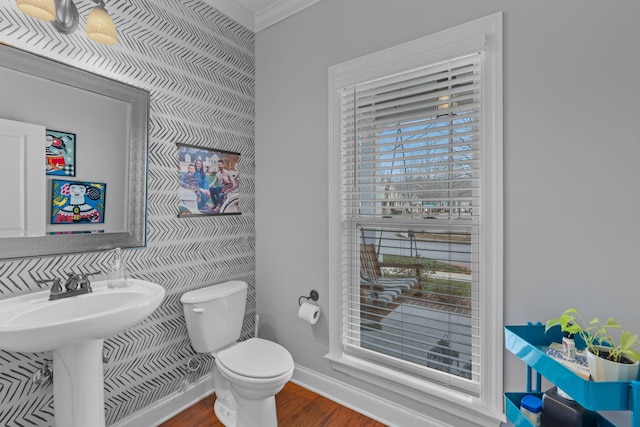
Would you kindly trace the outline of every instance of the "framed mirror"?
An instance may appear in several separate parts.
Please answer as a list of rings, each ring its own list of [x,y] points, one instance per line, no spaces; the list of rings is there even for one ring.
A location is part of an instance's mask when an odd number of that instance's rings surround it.
[[[0,106],[0,148],[5,154],[4,158],[12,167],[0,167],[4,189],[0,188],[0,196],[6,209],[0,218],[0,259],[31,257],[146,246],[146,201],[148,144],[149,93],[145,90],[15,48],[0,44],[0,90],[3,100]]]

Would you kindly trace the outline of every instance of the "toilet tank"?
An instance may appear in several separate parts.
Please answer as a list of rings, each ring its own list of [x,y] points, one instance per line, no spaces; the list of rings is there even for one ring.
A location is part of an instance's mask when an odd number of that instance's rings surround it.
[[[209,353],[222,348],[236,341],[240,337],[245,311],[247,291],[247,284],[242,281],[231,281],[187,292],[180,298],[183,306],[188,333],[194,350],[199,353]]]

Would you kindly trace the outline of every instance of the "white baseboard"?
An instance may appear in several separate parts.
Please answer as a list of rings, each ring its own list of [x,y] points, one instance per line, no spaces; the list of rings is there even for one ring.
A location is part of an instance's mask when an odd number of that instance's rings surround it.
[[[307,389],[390,427],[400,426],[405,427],[423,427],[427,425],[434,427],[448,427],[439,421],[417,412],[401,407],[397,403],[388,401],[347,384],[325,376],[318,373],[296,365],[293,376],[291,381]]]
[[[179,391],[172,394],[150,406],[110,426],[111,427],[142,427],[157,426],[164,422],[206,397],[213,393],[213,384],[211,372],[190,386],[185,392]],[[213,405],[210,410],[213,412]]]
[[[446,425],[423,414],[401,407],[397,403],[388,401],[347,384],[325,376],[300,366],[296,366],[291,381],[305,388],[390,427],[400,426],[405,427],[422,427],[426,425],[434,427],[447,427]],[[176,392],[148,407],[114,424],[109,427],[142,427],[157,426],[171,418],[202,399],[213,393],[213,384],[211,372],[190,386],[185,392]]]

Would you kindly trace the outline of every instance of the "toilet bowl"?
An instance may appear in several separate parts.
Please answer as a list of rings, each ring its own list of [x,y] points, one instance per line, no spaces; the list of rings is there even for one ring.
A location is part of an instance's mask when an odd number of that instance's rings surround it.
[[[275,396],[291,378],[294,368],[293,360],[288,351],[278,344],[258,338],[253,338],[236,345],[217,354],[216,365],[220,373],[229,383],[237,408],[237,427],[273,427],[278,426],[275,400]]]
[[[240,281],[233,281],[188,292],[181,297],[190,340],[195,351],[202,353],[211,353],[215,358],[215,365],[213,374],[214,390],[216,394],[215,412],[219,420],[227,427],[277,427],[277,418],[275,396],[291,378],[294,368],[294,362],[289,352],[279,344],[259,338],[253,338],[240,342],[235,342],[240,336],[246,301],[247,284]]]

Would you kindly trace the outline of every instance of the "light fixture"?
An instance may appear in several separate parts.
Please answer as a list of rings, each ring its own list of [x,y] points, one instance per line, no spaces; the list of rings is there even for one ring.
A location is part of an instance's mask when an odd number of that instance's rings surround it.
[[[99,43],[106,44],[115,44],[117,41],[117,35],[115,26],[109,15],[104,7],[104,3],[102,3],[95,7],[90,13],[87,19],[87,34],[89,38]]]
[[[60,32],[66,34],[74,32],[78,26],[79,18],[77,7],[72,0],[17,0],[17,5],[20,10],[26,14],[35,18],[52,22],[52,25]],[[88,17],[87,22],[87,33],[89,38],[99,43],[106,44],[115,44],[117,41],[116,27],[105,9],[103,0],[91,0],[98,5],[93,8]]]
[[[447,103],[443,103],[445,104],[438,104],[437,107],[438,110],[442,109],[446,109],[449,108],[449,104]],[[449,99],[450,97],[447,95],[442,95],[444,96],[440,96],[436,99],[439,101],[445,101]]]
[[[442,109],[447,109],[451,107],[456,107],[458,106],[458,102],[454,101],[449,103],[438,104],[436,108],[439,110]],[[451,98],[455,96],[456,95],[450,95],[452,96],[446,95],[442,95],[444,96],[439,96],[436,101],[447,101]]]
[[[41,20],[50,21],[55,21],[55,7],[54,0],[17,0],[17,7],[24,13],[28,15]]]

